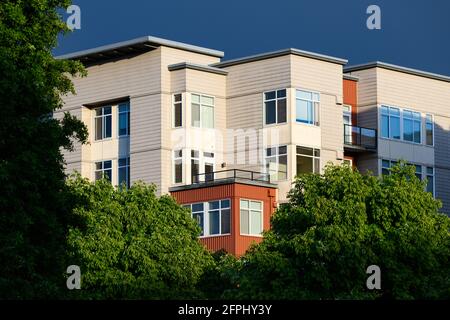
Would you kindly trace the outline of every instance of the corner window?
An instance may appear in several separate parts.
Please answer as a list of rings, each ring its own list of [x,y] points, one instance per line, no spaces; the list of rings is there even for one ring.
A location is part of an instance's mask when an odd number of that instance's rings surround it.
[[[130,135],[130,108],[129,103],[122,103],[118,105],[118,117],[119,121],[118,128],[118,135],[121,136],[126,136]]]
[[[118,185],[121,186],[125,183],[126,188],[130,188],[130,158],[128,157],[126,158],[120,158],[118,161]]]
[[[320,173],[320,150],[318,149],[303,147],[297,146],[296,151],[297,155],[296,156],[296,175],[308,173]]]
[[[261,201],[255,201],[240,199],[240,233],[244,235],[251,235],[260,236],[263,230],[263,205]]]
[[[174,183],[182,183],[183,181],[183,150],[175,150],[173,153],[174,176]]]
[[[96,162],[95,165],[95,181],[100,180],[104,178],[109,181],[111,182],[112,180],[112,161],[110,160],[105,161]]]
[[[287,108],[286,89],[281,90],[277,90],[264,93],[265,123],[266,125],[270,124],[281,123],[285,123],[287,120]]]
[[[197,203],[185,205],[183,206],[192,210],[192,216],[197,222],[201,230],[201,236],[209,236],[230,234],[231,230],[231,201],[228,199],[214,201]]]
[[[314,125],[319,126],[319,114],[320,94],[301,90],[296,90],[296,122]]]
[[[175,94],[173,97],[173,126],[174,128],[181,127],[183,126],[182,111],[182,94]]]
[[[214,180],[214,174],[215,162],[214,153],[210,152],[201,152],[197,150],[191,150],[191,175],[192,183],[198,183],[204,181],[209,181]]]
[[[419,112],[415,112],[407,110],[403,110],[403,140],[417,143],[421,143],[421,115]]]
[[[214,128],[214,97],[196,94],[191,94],[191,106],[192,110],[191,115],[191,124],[193,127],[204,128]]]
[[[433,140],[435,139],[433,138],[434,130],[433,117],[431,114],[427,114],[425,120],[426,140],[426,144],[431,146],[434,144]]]
[[[102,107],[95,109],[95,140],[100,140],[104,139],[111,138],[112,134],[112,107],[110,106],[104,106],[106,107]]]
[[[270,175],[270,180],[273,181],[287,180],[287,146],[277,146],[279,147],[266,148],[265,164],[266,170]]]

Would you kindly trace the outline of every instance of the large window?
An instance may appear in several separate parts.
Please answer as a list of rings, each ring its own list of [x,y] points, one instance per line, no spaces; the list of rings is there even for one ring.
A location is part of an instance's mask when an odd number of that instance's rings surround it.
[[[174,183],[182,183],[183,181],[183,150],[175,150],[173,153],[173,161],[174,169],[173,173],[174,179]]]
[[[285,123],[287,120],[287,106],[286,93],[286,89],[281,90],[277,90],[264,93],[265,122],[265,124]]]
[[[425,120],[426,140],[426,144],[431,146],[434,144],[433,135],[434,128],[433,121],[433,117],[431,114],[427,114]]]
[[[311,148],[297,146],[296,151],[297,154],[296,159],[296,175],[307,173],[320,173],[320,150]]]
[[[321,94],[302,90],[296,90],[296,121],[302,123],[310,124],[318,126],[319,124],[319,113],[320,95]]]
[[[95,165],[95,180],[99,180],[103,178],[104,178],[111,182],[112,180],[112,161],[110,160],[105,161],[96,162]]]
[[[196,220],[199,225],[201,229],[201,236],[206,236],[221,235],[230,234],[231,230],[231,202],[228,198],[224,200],[221,200],[206,202],[184,205],[184,207],[191,209],[192,217]]]
[[[122,103],[118,105],[118,117],[119,121],[118,128],[118,135],[121,136],[126,136],[130,135],[130,108],[129,103]]]
[[[240,233],[244,235],[253,235],[260,236],[263,230],[263,205],[261,201],[256,201],[240,199]]]
[[[265,162],[266,170],[270,175],[270,180],[273,181],[287,180],[287,146],[280,146],[276,147],[266,148],[266,153]]]
[[[126,158],[120,158],[118,161],[118,185],[121,186],[124,184],[126,185],[126,189],[130,187],[130,158],[128,157]]]
[[[403,110],[403,140],[417,143],[421,143],[421,116],[419,112],[415,112],[407,110]]]
[[[192,101],[191,108],[192,106],[191,124],[193,127],[204,128],[214,128],[214,97],[196,94],[192,94],[191,97]]]
[[[386,138],[399,139],[401,138],[400,131],[400,110],[397,108],[385,106],[381,106],[381,133],[382,137]]]
[[[183,126],[182,117],[182,94],[175,94],[173,97],[173,127],[178,128],[176,127],[181,127]]]
[[[111,106],[106,106],[99,108],[95,109],[95,140],[100,140],[108,138],[111,138],[112,134],[112,110]]]
[[[200,178],[199,176],[200,170],[200,152],[195,150],[191,150],[191,173],[192,183],[198,183]]]

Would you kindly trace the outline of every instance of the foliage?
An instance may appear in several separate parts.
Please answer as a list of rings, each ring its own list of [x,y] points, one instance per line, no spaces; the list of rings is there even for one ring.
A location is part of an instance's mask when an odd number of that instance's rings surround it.
[[[74,91],[69,77],[84,73],[82,66],[78,62],[57,60],[53,58],[51,51],[56,45],[57,37],[61,32],[67,32],[67,27],[57,14],[58,8],[69,6],[70,0],[1,0],[0,6],[0,106],[2,112],[0,122],[0,298],[56,298],[61,294],[60,288],[65,287],[64,272],[64,240],[69,209],[65,204],[65,186],[61,148],[72,149],[74,139],[84,142],[87,136],[86,127],[74,117],[67,114],[59,120],[52,119],[51,114],[62,106],[61,95]]]
[[[67,181],[72,191],[72,198],[75,202],[74,217],[68,236],[68,242],[70,253],[70,264],[80,265],[81,271],[81,283],[80,298],[105,299],[176,299],[197,297],[195,286],[205,269],[212,265],[211,256],[199,242],[200,228],[187,210],[177,204],[172,197],[165,195],[158,198],[155,194],[155,185],[148,186],[141,183],[134,184],[130,189],[122,188],[114,188],[108,181],[98,181],[93,184],[77,176]]]
[[[299,176],[289,195],[289,202],[279,208],[272,218],[272,229],[266,233],[261,244],[253,247],[238,263],[233,288],[225,291],[223,295],[237,298],[266,299],[369,299],[378,298],[411,299],[450,299],[450,233],[449,217],[439,213],[440,201],[434,199],[431,194],[424,191],[425,183],[414,176],[414,168],[402,163],[392,169],[391,174],[382,178],[361,174],[347,166],[328,166],[323,175],[310,174]],[[366,286],[366,268],[371,265],[378,265],[381,270],[381,290],[368,290]]]

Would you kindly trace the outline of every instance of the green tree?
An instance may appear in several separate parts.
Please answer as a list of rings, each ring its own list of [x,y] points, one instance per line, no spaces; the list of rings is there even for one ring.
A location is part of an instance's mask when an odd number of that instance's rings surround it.
[[[154,185],[134,184],[130,189],[122,188],[115,188],[107,181],[90,182],[77,176],[68,181],[72,194],[72,199],[75,203],[74,218],[68,237],[71,264],[79,265],[81,269],[81,289],[74,294],[80,294],[79,298],[108,299],[167,299],[194,298],[198,296],[195,287],[205,269],[211,266],[213,261],[210,255],[197,239],[201,230],[186,208],[180,207],[172,197],[165,195],[157,198]]]
[[[80,63],[53,59],[51,51],[56,45],[58,33],[67,32],[67,28],[57,13],[58,8],[68,6],[71,1],[59,0],[1,0],[0,5],[0,106],[1,110],[0,123],[0,298],[55,298],[62,294],[60,290],[65,284],[64,242],[68,215],[70,211],[65,202],[65,181],[61,148],[72,149],[73,138],[84,142],[87,135],[86,127],[75,118],[67,114],[60,120],[52,119],[52,113],[62,105],[61,95],[74,91],[69,77],[84,73]]]
[[[272,229],[265,234],[262,244],[253,247],[238,263],[235,269],[237,274],[233,288],[224,292],[223,296],[242,298],[303,299],[369,299],[376,298],[411,299],[437,299],[450,298],[450,224],[447,216],[438,212],[441,203],[424,190],[425,184],[414,175],[414,168],[402,163],[392,169],[390,175],[380,178],[369,175],[363,175],[347,166],[328,166],[323,175],[308,174],[299,177],[289,195],[289,202],[279,208],[272,218]],[[378,265],[381,270],[381,290],[368,290],[366,286],[366,268],[371,265]]]

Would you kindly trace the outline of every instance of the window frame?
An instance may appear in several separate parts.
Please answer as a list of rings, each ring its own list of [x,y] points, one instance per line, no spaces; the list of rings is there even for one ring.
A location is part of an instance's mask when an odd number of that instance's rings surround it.
[[[266,146],[264,149],[264,159],[263,165],[265,169],[267,174],[271,176],[270,172],[270,168],[267,167],[269,157],[270,158],[275,158],[276,160],[276,179],[274,180],[271,177],[271,181],[273,181],[279,182],[288,180],[288,172],[289,174],[288,166],[289,160],[288,153],[288,145],[282,145],[270,146]],[[279,175],[280,171],[279,169],[280,163],[279,158],[280,160],[280,156],[286,156],[286,169],[285,173],[286,177],[283,179],[279,179]],[[276,150],[276,154],[274,155],[267,156],[267,153],[268,149],[273,149],[275,148]],[[287,148],[286,149],[286,153],[280,154],[280,148],[282,148],[283,147]]]
[[[129,189],[131,185],[130,174],[131,165],[130,162],[130,157],[129,155],[125,157],[118,158],[117,167],[117,183],[120,188],[121,184],[120,179],[120,175],[119,173],[121,168],[125,168],[126,178],[125,183],[126,181],[127,189]],[[120,160],[124,160],[124,158],[126,162],[125,166],[121,165],[120,164]]]
[[[408,109],[400,109],[401,111],[401,133],[402,141],[417,144],[422,144],[422,125],[423,127],[422,113],[417,111],[415,111]],[[412,141],[408,140],[405,139],[405,123],[404,125],[405,120],[408,120],[412,122]],[[418,122],[419,124],[420,132],[419,137],[420,141],[418,142],[415,141],[414,128],[414,124]],[[415,119],[414,118],[414,114],[419,114],[419,120]],[[405,118],[405,112],[411,113],[411,117],[407,116]]]
[[[172,115],[171,120],[171,124],[173,129],[183,128],[184,126],[185,118],[183,105],[185,105],[185,101],[183,93],[175,93],[173,94],[172,95],[172,108],[171,113]],[[175,125],[176,121],[176,113],[175,111],[176,105],[181,105],[181,124],[182,125],[178,126]],[[179,95],[181,96],[181,100],[180,101],[176,101],[175,96],[176,96]]]
[[[305,125],[317,127],[320,127],[320,114],[321,106],[320,108],[321,102],[321,96],[320,92],[307,89],[297,88],[296,87],[295,94],[295,123]],[[310,102],[312,103],[313,110],[312,114],[313,120],[312,118],[312,123],[307,122],[298,120],[297,109],[297,102],[298,100]],[[297,93],[298,91],[307,92],[305,93],[310,93],[312,98],[310,100],[303,98],[299,98],[297,97]],[[314,100],[314,95],[318,95],[318,100]],[[316,111],[316,108],[316,104],[318,104],[318,107]]]
[[[280,88],[276,89],[264,91],[262,94],[263,100],[263,126],[273,126],[286,124],[289,122],[288,103],[288,89],[286,88]],[[275,122],[273,123],[266,123],[266,102],[270,102],[271,101],[275,101]],[[278,100],[285,100],[286,102],[286,121],[282,122],[278,122]],[[271,92],[275,92],[275,98],[273,99],[266,99],[266,94]],[[278,98],[278,91],[282,91],[284,90],[285,92],[285,96],[280,98]]]
[[[105,106],[101,106],[93,108],[94,117],[93,118],[94,125],[93,126],[94,130],[93,134],[94,142],[97,142],[111,140],[113,137],[113,106],[111,105],[103,105]],[[102,137],[99,139],[97,139],[97,119],[101,117],[102,127]],[[109,137],[105,137],[106,125],[106,118],[110,118],[111,134]],[[104,111],[105,108],[110,108],[111,112],[109,114],[105,114]],[[97,115],[97,110],[100,110],[99,109],[103,110],[101,115]]]
[[[185,168],[184,164],[185,164],[184,158],[186,149],[179,149],[177,150],[171,150],[172,156],[172,184],[175,185],[183,184],[185,179],[184,178]],[[181,160],[181,181],[179,182],[176,181],[176,167],[175,169],[176,162],[177,160]],[[181,151],[181,157],[177,156],[176,153],[178,152]]]
[[[313,166],[313,172],[310,173],[320,174],[321,170],[321,149],[313,147],[307,146],[295,145],[295,157],[296,161],[295,166],[295,176],[298,176],[297,169],[297,160],[298,156],[310,158],[312,158]],[[297,147],[298,147],[306,149],[311,149],[312,151],[312,155],[299,154],[297,151]],[[318,159],[319,161],[318,167],[319,166],[318,170],[316,170],[316,165],[314,160]],[[317,157],[315,154],[317,150],[319,154]]]
[[[191,92],[190,95],[190,103],[191,121],[190,125],[192,128],[205,129],[215,129],[216,120],[215,117],[216,101],[216,97],[212,95],[204,94],[195,92]],[[213,109],[212,127],[211,128],[203,126],[203,118],[202,114],[203,106],[210,107],[214,108]],[[195,126],[194,127],[192,113],[193,115],[193,107],[192,109],[193,104],[198,104],[199,106],[199,117],[200,126]],[[211,98],[213,99],[213,105],[210,105],[202,103],[202,97]],[[195,95],[199,96],[199,103],[194,103],[193,100],[193,95]]]
[[[102,180],[101,179],[97,179],[96,174],[97,176],[97,172],[102,172],[102,178],[105,176],[104,172],[106,171],[110,171],[110,173],[109,180],[111,184],[113,181],[113,163],[112,159],[107,159],[109,160],[105,160],[95,161],[94,164],[94,181]],[[111,163],[111,167],[105,169],[105,164],[106,162],[110,162]],[[99,164],[100,162],[102,167],[101,169],[97,169],[97,164]]]
[[[260,200],[244,198],[240,198],[239,201],[239,232],[240,236],[259,237],[263,237],[264,227],[264,201]],[[250,212],[252,211],[256,211],[260,212],[261,216],[261,233],[259,234],[251,234],[250,232],[251,220],[251,216]],[[241,214],[242,208],[241,204],[243,200],[248,202],[248,209],[244,209],[244,210],[248,210],[248,219],[249,219],[248,223],[249,229],[249,234],[243,233],[242,234]],[[250,203],[253,202],[259,202],[261,205],[261,210],[258,210],[250,209]]]
[[[130,117],[131,112],[130,103],[128,102],[120,102],[122,103],[118,103],[116,107],[117,109],[117,136],[118,138],[129,137],[130,135],[131,120]],[[127,133],[125,134],[120,135],[120,116],[121,114],[125,114],[126,116],[127,125],[126,129]],[[120,107],[121,105],[125,105],[127,106],[127,110],[125,111],[120,111]]]
[[[187,208],[188,206],[191,211],[191,215],[192,219],[195,212],[197,214],[201,212],[203,213],[203,224],[202,235],[199,236],[199,238],[208,238],[215,237],[228,236],[232,234],[232,202],[231,198],[224,198],[222,199],[214,199],[206,201],[195,202],[193,203],[183,204],[182,206]],[[210,211],[219,211],[219,234],[210,234],[211,230],[210,229]],[[229,226],[230,232],[226,233],[222,233],[222,211],[229,210]],[[203,211],[197,211],[193,212],[192,207],[196,204],[203,204]],[[219,202],[219,209],[210,209],[210,202]],[[228,201],[229,205],[228,207],[222,207],[222,201]]]
[[[434,147],[435,143],[435,126],[434,115],[432,114],[425,114],[424,129],[424,143],[425,145],[430,147]],[[432,140],[432,144],[428,144],[427,141],[427,124],[429,123],[428,120],[428,116],[432,117],[431,118],[431,124]]]

